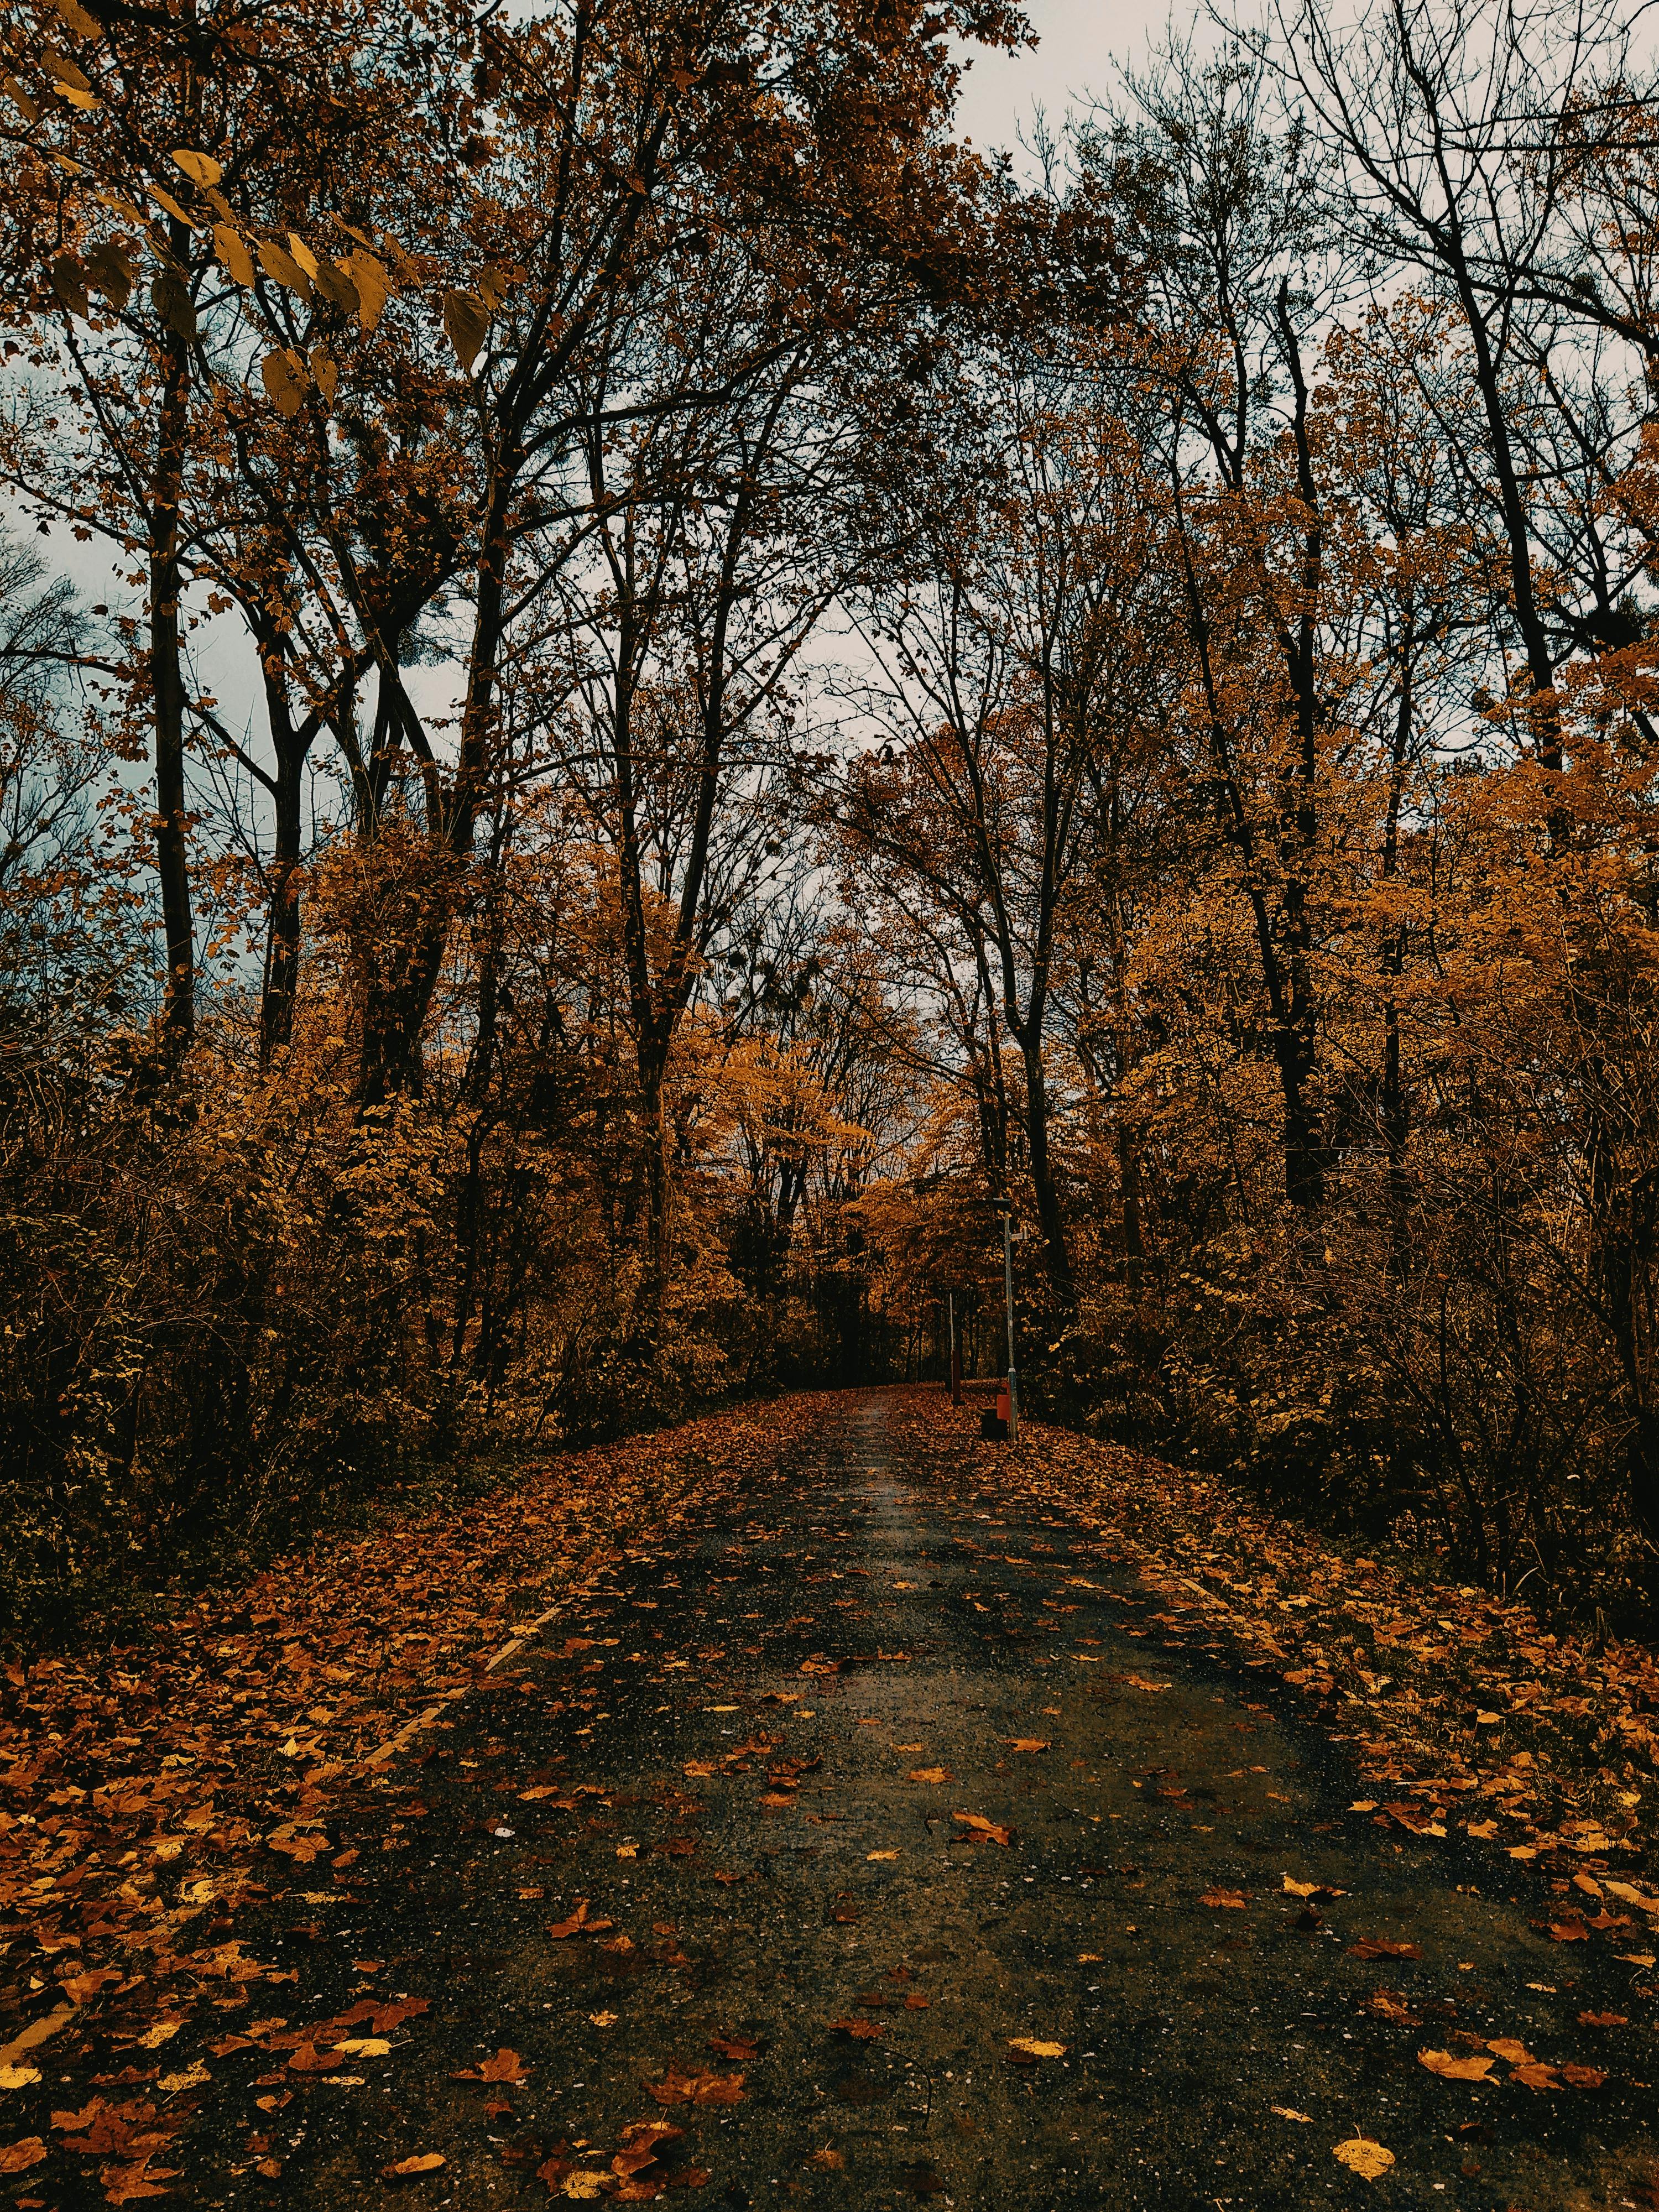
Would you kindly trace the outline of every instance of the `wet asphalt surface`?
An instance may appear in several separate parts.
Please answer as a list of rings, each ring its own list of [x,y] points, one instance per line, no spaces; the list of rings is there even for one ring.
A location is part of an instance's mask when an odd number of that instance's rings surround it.
[[[252,1948],[302,1974],[225,2018],[322,2021],[401,1995],[428,2007],[319,2073],[262,2044],[215,2057],[172,2200],[237,2207],[405,2202],[459,2209],[659,2193],[708,2207],[1249,2207],[1258,2212],[1331,2202],[1538,2211],[1659,2203],[1652,1978],[1617,1958],[1651,1941],[1640,1928],[1568,1946],[1549,1937],[1550,1882],[1459,1841],[1419,1842],[1348,1808],[1371,1792],[1281,1685],[1158,1625],[1158,1607],[1079,1523],[1006,1511],[969,1450],[951,1492],[907,1463],[879,1394],[851,1393],[842,1418],[682,1541],[646,1544],[583,1595],[339,1828],[358,1863],[275,1902]],[[1512,2037],[1535,2059],[1606,2070],[1597,2090],[1440,2080],[1417,2062],[1422,2046],[1463,2053]],[[1332,2155],[1358,2132],[1390,2148],[1396,2165],[1368,2182]],[[99,2203],[33,2174],[9,2185],[26,2203]],[[389,2163],[441,2152],[442,2167],[388,2183]],[[1376,1942],[1412,1944],[1421,1958],[1354,1954]],[[1348,1893],[1304,1903],[1285,1878]],[[1622,2027],[1579,2026],[1583,2011],[1624,2016]]]

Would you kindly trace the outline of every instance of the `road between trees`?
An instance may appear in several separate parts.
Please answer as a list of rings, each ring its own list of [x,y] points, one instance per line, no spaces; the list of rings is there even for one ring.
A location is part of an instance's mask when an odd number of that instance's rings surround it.
[[[13,2202],[70,2208],[163,2192],[200,2205],[482,2207],[570,2198],[812,2207],[1284,2207],[1352,2202],[1531,2211],[1659,2203],[1651,1929],[1641,1905],[1615,1911],[1608,1853],[1515,1860],[1439,1821],[1384,1811],[1331,1711],[1129,1572],[1112,1534],[1032,1489],[976,1437],[977,1410],[902,1393],[828,1398],[806,1429],[761,1408],[732,1421],[749,1453],[740,1480],[711,1487],[707,1516],[636,1540],[404,1746],[416,1779],[352,1800],[329,1824],[329,1857],[283,1869],[236,1926],[275,1985],[240,1985],[174,2032],[104,2053],[100,2071],[31,2087],[42,2156],[15,2172]]]

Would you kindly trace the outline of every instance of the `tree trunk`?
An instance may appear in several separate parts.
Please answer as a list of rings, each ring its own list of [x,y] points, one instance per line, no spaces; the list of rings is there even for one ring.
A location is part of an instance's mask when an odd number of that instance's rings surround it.
[[[163,1033],[176,1044],[186,1042],[194,1031],[194,947],[185,814],[185,700],[180,655],[179,506],[187,430],[189,362],[185,340],[170,330],[164,339],[164,364],[149,560],[149,669],[154,716],[156,794],[155,842],[167,968],[161,1023]]]

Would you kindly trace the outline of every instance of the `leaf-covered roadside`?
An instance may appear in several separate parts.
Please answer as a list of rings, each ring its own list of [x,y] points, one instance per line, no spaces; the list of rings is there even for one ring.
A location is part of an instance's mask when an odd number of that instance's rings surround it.
[[[91,2102],[52,2118],[98,2158],[108,2202],[158,2193],[167,2140],[187,2124],[204,2066],[168,2067],[168,2046],[208,2011],[233,2015],[260,1999],[301,2012],[307,1992],[268,1989],[301,1978],[262,1960],[237,1931],[242,1915],[326,1881],[338,1892],[365,1882],[364,1852],[401,1849],[423,1809],[393,1778],[399,1753],[471,1687],[497,1671],[556,1601],[609,1564],[626,1536],[684,1523],[786,1439],[823,1419],[823,1399],[806,1395],[769,1409],[763,1424],[714,1416],[673,1432],[549,1460],[461,1511],[394,1519],[328,1556],[278,1561],[244,1589],[212,1597],[170,1621],[143,1645],[82,1660],[50,1657],[9,1667],[0,1735],[0,1910],[10,1966],[0,2002],[0,2089],[34,2091],[44,2070]],[[388,1995],[326,2027],[380,2036],[426,2008]],[[314,2044],[322,2028],[294,2029],[279,2018],[249,2023],[264,2046]]]
[[[1543,1860],[1563,1874],[1611,1869],[1614,1882],[1639,1867],[1653,1822],[1659,1753],[1659,1662],[1647,1646],[1552,1632],[1526,1607],[1470,1586],[1446,1584],[1401,1561],[1334,1547],[1328,1538],[1277,1516],[1217,1480],[1044,1425],[1026,1423],[1018,1447],[970,1445],[1004,1491],[1075,1515],[1099,1532],[1167,1605],[1153,1620],[1165,1643],[1221,1644],[1294,1686],[1345,1733],[1378,1798],[1354,1809],[1419,1837],[1460,1832],[1518,1861]],[[896,1401],[895,1419],[908,1448],[942,1473],[960,1466],[960,1419],[944,1400],[918,1392]]]

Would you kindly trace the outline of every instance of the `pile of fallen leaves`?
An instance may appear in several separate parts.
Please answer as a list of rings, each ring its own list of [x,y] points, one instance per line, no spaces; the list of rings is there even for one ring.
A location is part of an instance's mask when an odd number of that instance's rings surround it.
[[[1650,1892],[1620,1878],[1639,1864],[1659,1767],[1659,1662],[1648,1647],[1549,1632],[1524,1604],[1436,1581],[1414,1561],[1369,1556],[1279,1517],[1220,1480],[1040,1423],[1024,1423],[1016,1447],[967,1441],[968,1414],[937,1391],[907,1393],[894,1414],[905,1443],[949,1486],[973,1479],[988,1493],[1069,1514],[1095,1530],[1115,1556],[1166,1601],[1153,1620],[1169,1644],[1212,1644],[1292,1685],[1352,1744],[1377,1796],[1354,1808],[1418,1835],[1445,1836],[1449,1823],[1516,1860],[1571,1859],[1588,1899],[1653,1907]]]
[[[329,1831],[348,1812],[391,1832],[418,1808],[394,1805],[394,1766],[412,1740],[476,1688],[513,1693],[509,1663],[527,1639],[617,1560],[622,1543],[701,1517],[712,1498],[775,1460],[780,1442],[822,1423],[825,1401],[804,1395],[768,1409],[766,1422],[717,1415],[662,1436],[549,1459],[462,1510],[398,1518],[327,1554],[278,1561],[247,1587],[203,1601],[156,1629],[143,1645],[88,1657],[43,1656],[6,1668],[0,1704],[0,1927],[12,1972],[0,1994],[0,2092],[38,2084],[48,2039],[53,2072],[73,2077],[77,2059],[103,2066],[91,2086],[117,2092],[52,2117],[63,2146],[97,2160],[109,2203],[157,2194],[172,2176],[166,2148],[190,2117],[190,2093],[210,2078],[203,2060],[168,2067],[168,2047],[203,2014],[236,2013],[264,1986],[299,1978],[251,1954],[238,1916],[283,1895],[317,1903],[362,1881],[359,1852]],[[338,2066],[362,2031],[381,2035],[391,2014],[385,2002],[304,2031],[269,2018],[207,2046],[211,2054],[251,2041],[284,2052],[283,2068]],[[48,2155],[44,2141],[28,2136],[0,2150],[0,2172],[23,2172]],[[400,2021],[424,2005],[390,2006]]]

